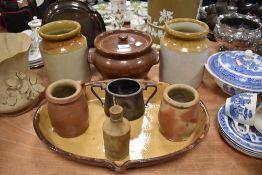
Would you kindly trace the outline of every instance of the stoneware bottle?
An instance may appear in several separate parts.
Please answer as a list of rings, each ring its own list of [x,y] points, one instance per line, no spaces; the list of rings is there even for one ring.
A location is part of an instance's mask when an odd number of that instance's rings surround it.
[[[46,98],[48,102],[48,113],[50,120],[55,132],[62,137],[69,138],[75,137],[80,135],[84,133],[89,126],[88,115],[88,109],[86,97],[80,83],[76,81],[68,79],[59,80],[49,85],[46,91]]]
[[[193,88],[187,85],[181,84],[174,84],[176,85],[171,85],[167,87],[164,91],[163,98],[160,107],[158,117],[159,121],[160,131],[165,138],[172,141],[182,141],[186,140],[192,134],[196,127],[198,122],[199,114],[199,96],[197,91]]]
[[[161,38],[160,47],[160,80],[171,84],[178,83],[186,84],[197,88],[200,84],[202,80],[204,71],[204,65],[207,61],[208,55],[208,40],[206,36],[209,30],[208,25],[200,21],[194,19],[184,18],[178,18],[167,22],[165,26],[165,30],[166,32],[165,36]]]
[[[117,160],[121,160],[128,156],[129,154],[129,150],[130,130],[130,124],[128,120],[123,117],[123,109],[120,105],[115,105],[110,108],[110,118],[106,119],[103,125],[103,136],[104,140],[105,154],[108,159]]]
[[[49,81],[53,82],[57,80],[63,79],[67,79],[80,80],[85,82],[90,80],[90,71],[89,66],[87,62],[87,42],[85,37],[80,33],[81,27],[79,23],[75,21],[69,20],[61,20],[48,23],[43,26],[39,29],[39,34],[43,39],[40,44],[39,47],[45,66],[47,70]]]

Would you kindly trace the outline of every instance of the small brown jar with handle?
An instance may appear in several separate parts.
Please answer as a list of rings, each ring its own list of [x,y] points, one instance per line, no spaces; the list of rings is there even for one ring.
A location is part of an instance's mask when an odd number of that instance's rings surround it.
[[[110,113],[110,118],[106,119],[103,125],[103,136],[104,140],[105,154],[108,159],[117,160],[121,160],[128,156],[129,154],[129,150],[130,130],[130,124],[128,120],[123,117],[123,109],[120,105],[117,105],[113,106],[109,109]]]
[[[80,135],[84,133],[89,126],[88,115],[88,109],[86,97],[82,88],[81,83],[73,80],[67,79],[63,79],[65,80],[60,80],[55,82],[48,86],[46,93],[46,98],[48,102],[48,113],[50,120],[55,132],[62,137],[69,138],[75,137]]]

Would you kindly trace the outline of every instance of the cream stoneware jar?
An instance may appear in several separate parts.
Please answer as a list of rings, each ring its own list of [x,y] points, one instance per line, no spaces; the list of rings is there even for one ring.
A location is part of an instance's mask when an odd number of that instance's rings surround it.
[[[207,61],[208,55],[208,40],[206,36],[209,30],[208,26],[204,23],[194,19],[186,18],[176,18],[166,23],[165,28],[166,33],[164,37],[161,38],[160,47],[160,80],[171,84],[178,83],[186,84],[196,88],[199,86],[202,80],[204,70],[204,66]]]
[[[85,37],[80,33],[81,27],[79,23],[75,21],[69,20],[61,20],[48,23],[40,28],[39,33],[43,39],[39,46],[41,54],[43,58],[44,64],[47,70],[49,81],[52,82],[62,79],[67,79],[80,80],[85,82],[90,81],[90,71],[89,66],[87,62],[87,42]]]

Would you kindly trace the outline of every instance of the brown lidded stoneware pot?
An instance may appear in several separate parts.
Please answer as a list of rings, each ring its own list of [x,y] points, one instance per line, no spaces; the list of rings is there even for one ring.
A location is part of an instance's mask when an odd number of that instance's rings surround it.
[[[88,115],[88,108],[85,94],[80,83],[76,81],[68,79],[62,79],[64,80],[59,80],[49,85],[46,91],[46,96],[48,103],[48,113],[50,120],[55,132],[62,137],[69,138],[75,137],[80,135],[84,133],[89,126]]]
[[[104,78],[108,78],[131,77],[142,78],[146,76],[148,72],[153,65],[158,63],[158,57],[156,52],[152,47],[152,37],[148,34],[144,32],[137,30],[133,30],[129,29],[127,30],[116,30],[102,33],[95,38],[95,49],[89,49],[88,60],[90,64],[94,64],[97,69],[102,75]]]

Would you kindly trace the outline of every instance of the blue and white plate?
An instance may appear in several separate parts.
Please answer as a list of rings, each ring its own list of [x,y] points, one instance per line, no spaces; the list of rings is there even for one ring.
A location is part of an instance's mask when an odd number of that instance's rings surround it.
[[[247,155],[258,158],[262,158],[262,153],[253,152],[249,150],[245,149],[234,142],[229,138],[226,135],[220,127],[219,126],[219,131],[221,135],[228,144],[235,149]]]
[[[249,91],[262,92],[262,57],[254,53],[250,53],[253,55],[248,55],[247,52],[241,51],[223,51],[225,52],[220,52],[213,55],[208,59],[207,68],[210,73],[217,78],[224,82],[234,86],[235,87]]]
[[[220,126],[222,130],[228,138],[229,138],[243,148],[248,149],[246,150],[251,150],[258,153],[262,153],[262,134],[257,131],[254,127],[250,127],[250,129],[248,133],[246,134],[242,134],[237,131],[234,125],[234,123],[232,119],[226,116],[225,111],[225,106],[222,106],[219,111],[218,114],[218,121]]]

